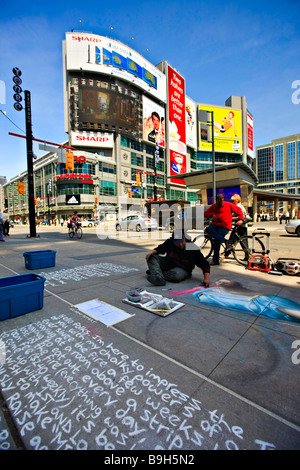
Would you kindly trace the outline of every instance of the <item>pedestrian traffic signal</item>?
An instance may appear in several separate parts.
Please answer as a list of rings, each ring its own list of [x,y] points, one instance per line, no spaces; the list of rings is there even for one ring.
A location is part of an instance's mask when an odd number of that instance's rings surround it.
[[[137,186],[141,186],[141,181],[140,174],[138,171],[136,174],[136,184]]]
[[[69,170],[74,171],[74,157],[73,152],[67,151],[66,152],[66,162],[65,166],[66,170]]]

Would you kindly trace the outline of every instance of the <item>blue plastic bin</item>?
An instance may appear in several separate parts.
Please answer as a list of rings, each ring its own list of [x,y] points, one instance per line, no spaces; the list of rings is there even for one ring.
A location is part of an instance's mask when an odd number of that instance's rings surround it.
[[[16,317],[43,308],[45,278],[37,274],[32,273],[30,274],[26,274],[15,276],[0,278],[0,320],[4,320]]]
[[[55,266],[56,251],[50,250],[44,250],[40,251],[24,252],[23,254],[25,261],[25,268],[29,269],[30,270],[35,270]]]

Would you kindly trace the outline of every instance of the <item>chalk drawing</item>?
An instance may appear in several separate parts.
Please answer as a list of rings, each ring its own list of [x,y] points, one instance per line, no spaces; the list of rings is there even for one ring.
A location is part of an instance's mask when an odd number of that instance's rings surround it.
[[[140,271],[136,268],[130,268],[125,266],[112,264],[113,263],[97,263],[99,264],[94,264],[75,267],[76,268],[64,269],[53,271],[42,272],[39,274],[46,278],[45,286],[56,286],[61,284],[65,284],[69,281],[77,281],[77,282],[88,279],[94,277],[100,278],[103,277],[108,277],[115,273],[122,274],[126,274],[131,272]]]
[[[190,396],[180,389],[177,382],[161,377],[154,367],[147,367],[132,349],[128,355],[111,342],[106,342],[93,325],[85,327],[77,317],[60,314],[31,324],[2,333],[0,337],[6,344],[6,364],[0,365],[0,383],[3,394],[26,448],[40,450],[96,449],[105,450],[149,450],[241,449],[245,448],[245,439],[252,441],[252,449],[274,448],[274,445],[251,431],[249,436],[237,421],[238,417],[228,419],[217,404],[210,409],[200,400]]]

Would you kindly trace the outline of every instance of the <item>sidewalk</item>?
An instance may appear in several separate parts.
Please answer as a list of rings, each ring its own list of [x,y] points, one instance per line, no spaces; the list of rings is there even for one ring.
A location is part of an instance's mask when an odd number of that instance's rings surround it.
[[[299,276],[272,276],[261,272],[249,271],[230,260],[211,270],[211,286],[221,286],[218,305],[189,293],[174,296],[173,292],[187,290],[200,284],[202,277],[200,270],[195,270],[192,277],[179,285],[168,283],[163,287],[152,287],[146,279],[145,247],[140,244],[127,243],[116,240],[99,240],[93,230],[85,230],[82,240],[68,240],[66,232],[57,227],[39,229],[39,239],[26,238],[25,230],[11,230],[11,236],[0,247],[0,278],[33,272],[25,268],[23,252],[50,249],[56,251],[56,267],[33,271],[46,277],[43,309],[0,322],[0,338],[3,342],[0,351],[0,384],[2,405],[0,410],[0,449],[52,450],[81,449],[115,451],[132,451],[133,457],[136,450],[168,450],[173,452],[218,449],[300,449],[299,358],[300,322],[274,317],[251,310],[250,298],[272,299],[273,304],[282,298],[300,303]],[[165,318],[123,303],[126,292],[130,287],[141,287],[185,303],[182,308]],[[130,318],[108,327],[81,312],[75,305],[97,298],[130,314]],[[283,228],[278,222],[264,222],[253,225],[277,232]],[[226,289],[226,280],[235,284]],[[235,307],[231,300],[239,303]]]

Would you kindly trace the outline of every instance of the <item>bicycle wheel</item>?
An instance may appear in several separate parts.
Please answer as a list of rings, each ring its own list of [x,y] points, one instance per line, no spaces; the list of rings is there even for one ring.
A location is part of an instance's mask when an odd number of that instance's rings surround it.
[[[240,238],[232,249],[232,252],[235,259],[238,263],[245,266],[248,265],[249,260],[252,254],[252,245],[253,241],[252,236],[247,235],[249,236],[244,236]],[[262,253],[265,253],[265,247],[262,241],[257,237],[255,237],[255,245],[260,247]]]
[[[82,237],[83,231],[82,233],[82,228],[80,227],[78,227],[76,232],[78,240],[79,239],[83,238]]]
[[[71,228],[70,227],[68,233],[70,238],[72,239],[74,236],[74,230]]]
[[[211,255],[213,251],[213,242],[211,238],[207,235],[201,234],[192,239],[193,243],[195,243],[199,248],[205,259],[208,259]]]

